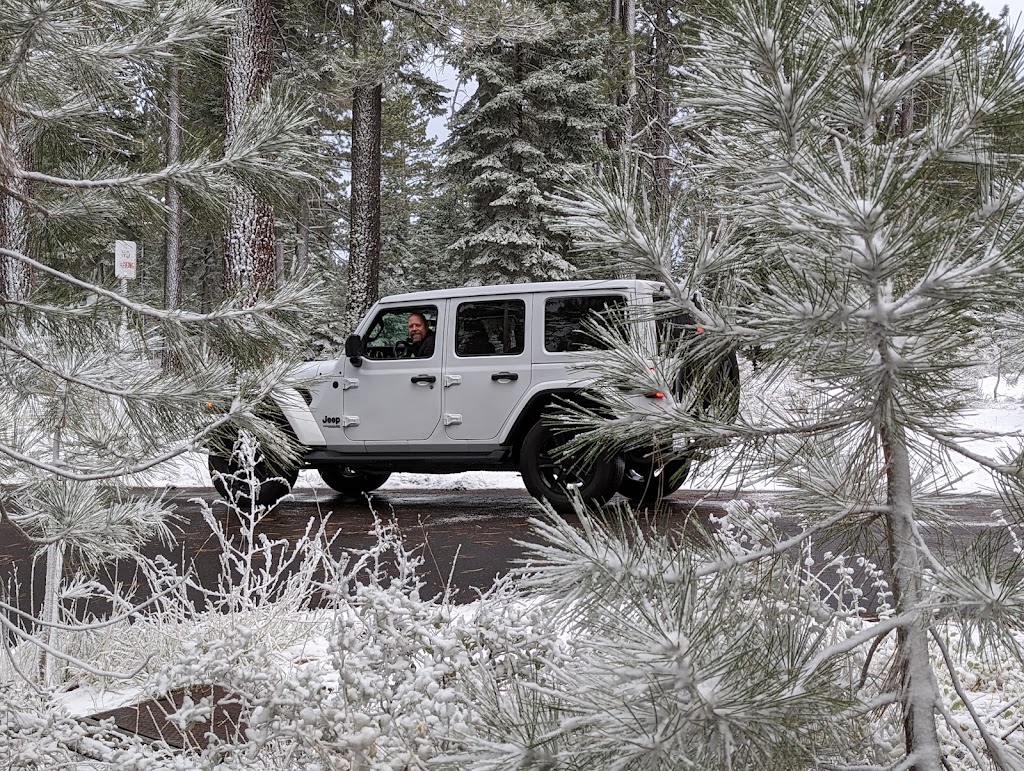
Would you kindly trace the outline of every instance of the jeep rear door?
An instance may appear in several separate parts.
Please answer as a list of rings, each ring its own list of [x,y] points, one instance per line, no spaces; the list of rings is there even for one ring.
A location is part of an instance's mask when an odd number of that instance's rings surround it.
[[[496,438],[530,388],[532,367],[527,334],[531,310],[530,295],[502,295],[462,301],[452,300],[449,304],[443,379],[443,419],[447,436],[455,440],[485,441]]]
[[[363,336],[363,356],[360,367],[344,359],[344,391],[342,404],[341,427],[347,440],[365,442],[368,450],[376,449],[370,445],[402,445],[408,442],[425,440],[435,431],[441,415],[441,336],[445,335],[444,320],[445,300],[430,305],[386,307],[378,310]],[[424,314],[435,337],[434,353],[428,358],[410,357],[406,330],[409,313]],[[328,445],[332,443],[330,430],[324,430]]]

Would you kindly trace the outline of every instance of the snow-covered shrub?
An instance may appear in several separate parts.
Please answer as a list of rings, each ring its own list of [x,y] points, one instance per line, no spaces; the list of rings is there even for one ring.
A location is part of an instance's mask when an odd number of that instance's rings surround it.
[[[461,748],[459,737],[471,734],[478,720],[466,673],[482,670],[511,683],[564,647],[556,628],[544,624],[539,610],[521,601],[507,581],[474,606],[459,608],[442,597],[421,597],[420,557],[404,546],[397,526],[374,518],[375,543],[365,550],[344,550],[330,534],[329,514],[309,521],[305,535],[294,542],[268,539],[261,530],[267,511],[259,507],[239,508],[219,500],[211,505],[198,500],[211,533],[210,546],[220,554],[220,574],[215,584],[199,583],[188,565],[140,561],[152,599],[140,612],[85,626],[65,639],[68,692],[30,707],[0,701],[19,713],[17,725],[75,724],[54,705],[80,691],[120,690],[163,711],[166,724],[186,736],[185,752],[172,762],[161,748],[131,743],[133,759],[116,750],[120,741],[93,737],[101,757],[117,758],[117,768],[169,767],[391,769],[425,768],[440,755]],[[22,729],[12,732],[12,758],[29,751],[38,734]],[[237,716],[232,724],[212,731],[211,720],[224,709]],[[59,738],[52,752],[77,753],[77,739]],[[16,671],[5,670],[5,687],[18,682]],[[175,695],[181,707],[167,707]]]

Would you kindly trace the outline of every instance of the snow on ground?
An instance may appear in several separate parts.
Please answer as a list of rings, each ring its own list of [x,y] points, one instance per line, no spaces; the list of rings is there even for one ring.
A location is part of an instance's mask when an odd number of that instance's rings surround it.
[[[987,377],[979,381],[977,406],[963,414],[964,425],[976,431],[992,432],[1009,435],[1004,437],[974,440],[965,443],[972,451],[992,457],[1002,448],[1011,446],[1015,436],[1024,436],[1024,379],[1014,383]],[[383,490],[420,489],[472,490],[477,489],[524,489],[521,475],[516,472],[471,471],[454,474],[429,474],[395,473],[384,486]],[[211,487],[205,454],[190,454],[158,467],[145,478],[144,484],[171,487]],[[962,478],[953,485],[953,491],[962,494],[993,491],[989,474],[965,458],[955,458],[954,463]],[[726,488],[752,492],[776,489],[770,481],[749,482],[731,478],[726,481]],[[328,489],[315,471],[302,471],[295,487]],[[748,389],[746,409],[756,413],[759,407],[752,400],[770,400],[777,392],[767,393],[756,388]],[[714,484],[713,480],[702,478],[699,473],[691,482],[697,487]],[[789,388],[786,383],[779,388]]]
[[[1024,432],[1024,384],[1011,386],[1002,382],[994,399],[994,379],[989,378],[979,382],[978,400],[975,406],[963,415],[964,424],[976,430],[1005,433]],[[478,471],[447,475],[395,474],[387,484],[385,489],[507,489],[524,487],[518,473]],[[79,687],[54,696],[71,715],[83,716],[133,703],[139,698],[141,686],[134,683],[116,687]],[[147,483],[177,487],[210,486],[205,456],[196,454],[185,457],[163,466]],[[955,485],[956,492],[965,493],[991,490],[988,474],[961,461],[957,468],[966,475]],[[294,659],[308,662],[316,659],[326,643],[322,636],[314,634],[303,642],[300,654]],[[1008,438],[973,440],[972,449],[989,454],[1013,440]],[[1009,698],[1024,691],[1024,683],[1009,683],[1004,681],[1000,690],[1001,698],[996,702],[1001,705]],[[318,488],[325,487],[316,472],[302,472],[299,487]],[[991,685],[987,676],[979,673],[980,681],[975,687],[980,690]],[[750,491],[766,489],[766,485],[742,487]],[[745,408],[756,410],[757,404],[747,404]],[[288,651],[281,651],[282,659],[288,659]],[[979,704],[989,697],[979,694]]]
[[[962,418],[964,425],[975,431],[1003,434],[999,437],[964,441],[965,446],[972,451],[988,457],[997,457],[1000,450],[1019,445],[1024,433],[1024,379],[1012,384],[1003,379],[997,384],[996,377],[986,377],[978,382],[978,399],[973,408],[964,412]],[[991,478],[988,472],[965,458],[958,457],[953,460],[957,470],[964,476],[952,486],[956,493],[994,492]]]
[[[429,474],[395,473],[381,489],[435,489],[458,490],[487,489],[525,489],[520,474],[516,472],[472,471],[452,474]],[[139,484],[158,487],[211,487],[206,455],[192,453],[163,464],[145,477]],[[301,471],[296,485],[297,489],[329,489],[322,481],[316,471]]]

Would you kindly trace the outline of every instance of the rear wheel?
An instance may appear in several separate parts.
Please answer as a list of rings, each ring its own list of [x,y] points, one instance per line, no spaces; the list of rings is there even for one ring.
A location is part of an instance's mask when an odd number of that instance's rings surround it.
[[[520,468],[524,483],[531,494],[539,500],[545,500],[559,513],[573,513],[573,494],[577,493],[583,501],[598,506],[604,505],[615,493],[621,481],[624,469],[624,463],[621,457],[604,458],[588,463],[583,463],[572,458],[557,457],[556,450],[564,441],[541,422],[536,422],[525,435],[520,450]]]
[[[318,469],[320,476],[327,485],[341,494],[352,497],[357,497],[377,489],[386,483],[392,472],[357,472],[347,467],[339,466],[332,466]]]
[[[224,499],[242,509],[249,508],[254,494],[256,505],[271,508],[290,492],[297,479],[298,467],[274,468],[266,460],[262,460],[254,465],[251,472],[242,466],[237,455],[228,456],[210,455],[208,463],[211,479],[216,490]]]
[[[678,490],[685,481],[689,472],[690,458],[684,458],[661,465],[651,461],[650,459],[627,463],[623,477],[618,490],[635,505],[652,504]]]

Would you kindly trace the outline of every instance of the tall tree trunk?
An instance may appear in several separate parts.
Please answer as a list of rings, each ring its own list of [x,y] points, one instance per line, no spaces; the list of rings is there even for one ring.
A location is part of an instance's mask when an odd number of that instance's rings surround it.
[[[27,256],[29,230],[27,204],[30,188],[27,181],[10,176],[0,179],[0,184],[11,193],[0,193],[0,247]],[[5,156],[0,168],[31,168],[31,157],[23,137],[19,135],[18,119],[12,115],[0,120],[0,152]],[[0,297],[12,300],[23,300],[29,295],[33,281],[33,272],[29,266],[15,258],[3,257],[0,261]]]
[[[626,110],[619,131],[605,130],[605,145],[610,149],[628,148],[633,138],[633,112],[636,103],[637,87],[635,41],[636,33],[636,0],[611,0],[610,13],[610,25],[614,33],[619,31],[623,36],[626,47],[624,69],[621,73],[622,81],[613,101],[615,105]],[[616,70],[621,65],[615,63]]]
[[[181,233],[183,209],[178,187],[173,181],[168,181],[166,188],[166,204],[164,306],[169,309],[176,308],[180,302],[182,262]],[[166,160],[167,164],[177,163],[180,159],[182,131],[182,114],[180,98],[180,72],[177,65],[171,65],[168,72],[167,97],[167,127]]]
[[[942,753],[935,725],[936,707],[940,697],[928,650],[928,620],[923,616],[910,626],[901,628],[898,633],[896,662],[900,700],[902,705],[906,754],[919,758],[911,768],[915,771],[940,771],[942,767]],[[883,430],[881,435],[887,461],[888,498],[891,509],[888,520],[893,567],[894,591],[898,614],[911,613],[919,606],[923,598],[921,554],[915,543],[913,502],[911,490],[912,479],[908,452],[902,430]]]
[[[261,200],[249,189],[236,187],[230,195],[228,205],[228,225],[225,237],[224,283],[226,293],[240,292],[252,298],[274,285],[276,260],[273,211],[269,204]],[[249,105],[261,97],[269,86],[272,60],[271,42],[272,22],[270,0],[241,0],[234,30],[229,41],[225,95],[225,147],[229,148],[234,140],[240,117]]]
[[[886,522],[894,598],[898,614],[920,614],[911,625],[900,627],[897,634],[895,683],[902,708],[906,755],[916,757],[911,771],[939,771],[943,768],[941,747],[935,724],[936,711],[941,699],[928,649],[929,618],[919,610],[924,597],[922,556],[917,544],[913,495],[913,481],[905,428],[895,417],[891,408],[884,407],[877,428],[885,462],[888,512]],[[890,385],[883,385],[879,400],[882,405],[891,405],[897,402]],[[892,356],[888,344],[882,341],[878,349],[881,361],[891,363]],[[875,308],[886,303],[885,295],[876,288]]]
[[[670,116],[670,107],[668,94],[670,65],[672,58],[672,41],[669,31],[669,0],[655,0],[654,61],[651,86],[652,92],[651,102],[654,121],[651,132],[652,168],[655,212],[659,216],[664,216],[668,212],[669,200],[670,164],[669,160],[670,142],[669,124]],[[671,265],[664,265],[665,269],[671,269]]]
[[[381,136],[382,132],[382,85],[360,85],[353,89],[351,144],[350,232],[348,274],[348,301],[344,318],[344,328],[349,331],[379,297],[380,237]],[[364,5],[356,3],[353,47],[356,57],[360,54],[361,31],[369,21]]]

